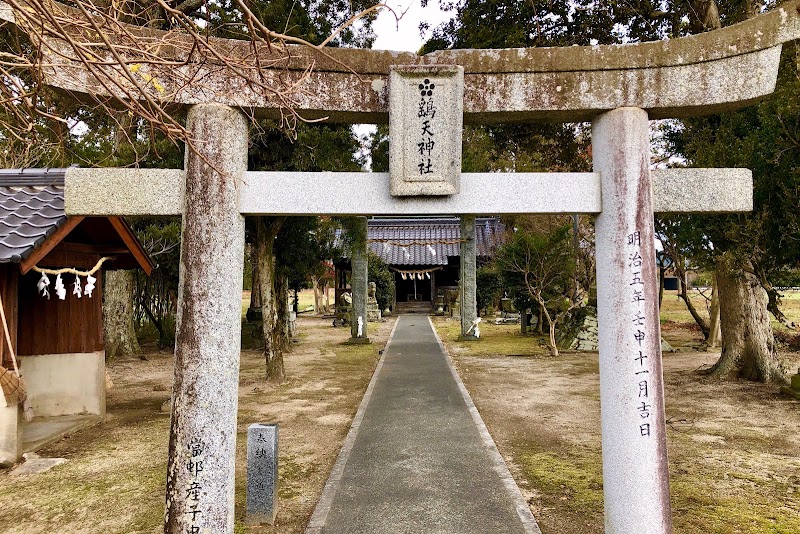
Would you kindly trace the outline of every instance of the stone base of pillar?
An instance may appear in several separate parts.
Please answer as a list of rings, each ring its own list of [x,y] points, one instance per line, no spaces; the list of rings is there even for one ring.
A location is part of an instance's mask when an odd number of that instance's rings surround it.
[[[345,344],[354,345],[358,345],[371,344],[371,340],[367,337],[361,337],[359,338],[351,338],[346,341]]]
[[[477,337],[472,335],[461,335],[458,337],[458,341],[478,341],[480,338]]]

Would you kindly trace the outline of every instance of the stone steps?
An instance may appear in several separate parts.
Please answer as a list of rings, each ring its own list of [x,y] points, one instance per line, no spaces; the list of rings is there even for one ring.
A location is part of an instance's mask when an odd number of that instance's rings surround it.
[[[432,310],[432,303],[428,301],[423,301],[419,302],[406,302],[402,303],[400,302],[396,303],[394,312],[398,315],[403,314],[430,314]]]

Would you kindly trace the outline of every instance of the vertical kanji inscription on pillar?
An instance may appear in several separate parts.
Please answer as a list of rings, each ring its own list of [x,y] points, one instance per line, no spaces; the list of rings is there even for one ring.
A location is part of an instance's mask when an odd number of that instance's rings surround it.
[[[463,124],[463,67],[448,65],[444,66],[394,66],[390,72],[390,106],[389,113],[391,194],[397,196],[430,195],[450,195],[458,193],[461,168],[461,144]]]

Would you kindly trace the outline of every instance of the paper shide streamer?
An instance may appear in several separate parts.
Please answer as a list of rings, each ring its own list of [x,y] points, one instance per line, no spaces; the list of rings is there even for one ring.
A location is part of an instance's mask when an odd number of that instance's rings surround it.
[[[40,268],[37,266],[32,267],[34,271],[41,273],[41,277],[37,283],[37,292],[43,297],[50,299],[50,290],[49,292],[50,281],[48,274],[56,277],[53,289],[57,297],[61,300],[66,300],[66,291],[62,278],[62,274],[73,274],[75,277],[72,294],[80,299],[84,295],[88,298],[92,298],[96,285],[97,279],[94,275],[101,267],[103,263],[112,259],[111,257],[102,257],[90,271],[81,271],[73,268],[53,269]],[[81,276],[86,278],[85,285],[81,282]]]

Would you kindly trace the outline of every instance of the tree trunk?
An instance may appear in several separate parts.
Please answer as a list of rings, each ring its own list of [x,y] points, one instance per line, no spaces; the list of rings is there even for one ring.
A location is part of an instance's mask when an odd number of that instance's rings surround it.
[[[722,350],[721,357],[708,373],[715,377],[725,379],[739,378],[754,381],[784,384],[788,382],[783,366],[778,358],[773,333],[770,324],[766,293],[755,276],[751,272],[751,265],[747,264],[743,269],[733,268],[722,258],[717,264],[717,281],[719,289],[720,311],[722,338]]]
[[[314,311],[315,315],[321,315],[324,313],[323,311],[322,294],[320,286],[320,279],[312,276],[312,282],[314,301]]]
[[[541,305],[538,312],[538,314],[537,331],[538,335],[544,335],[543,324],[544,315],[543,312]]]
[[[548,315],[549,329],[549,346],[550,356],[556,357],[560,355],[557,347],[555,333],[556,335],[556,322],[551,320]]]
[[[275,277],[275,290],[274,294],[275,302],[275,317],[273,329],[273,342],[278,350],[281,354],[289,348],[289,333],[288,316],[289,310],[288,301],[289,297],[288,278],[286,274],[278,272]],[[283,364],[281,355],[281,368]]]
[[[690,24],[692,33],[700,33],[721,28],[721,21],[715,0],[691,0]]]
[[[116,356],[138,354],[141,350],[136,335],[133,320],[134,271],[106,271],[103,302],[103,310],[106,358],[110,360]]]
[[[275,268],[274,245],[275,238],[284,219],[270,220],[264,217],[259,217],[257,225],[256,238],[256,254],[259,277],[258,289],[262,306],[262,336],[264,343],[264,350],[266,378],[281,381],[285,378],[285,374],[281,349],[273,341],[273,334],[275,323]]]
[[[257,242],[251,249],[251,265],[252,269],[251,282],[251,291],[249,308],[255,310],[259,309],[263,307],[262,298],[260,287],[259,249]],[[257,233],[259,231],[257,227]]]
[[[664,291],[665,276],[666,268],[664,267],[659,267],[659,285],[658,304],[660,311],[663,299]]]
[[[708,339],[710,330],[709,325],[696,309],[688,294],[688,285],[686,282],[686,273],[681,269],[676,269],[679,276],[679,295],[685,303],[689,312],[703,333],[704,339]]]
[[[709,349],[719,347],[721,336],[720,317],[719,285],[714,275],[712,294],[710,308],[709,335],[706,342]]]
[[[313,278],[312,281],[314,292],[314,310],[315,314],[322,315],[329,313],[329,307],[328,284],[326,277]]]

